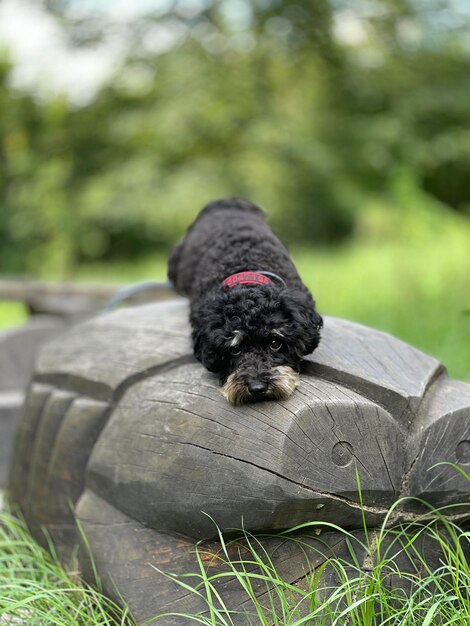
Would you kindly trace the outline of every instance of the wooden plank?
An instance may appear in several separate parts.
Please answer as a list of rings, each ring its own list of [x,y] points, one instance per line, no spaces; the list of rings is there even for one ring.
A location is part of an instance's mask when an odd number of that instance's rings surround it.
[[[0,300],[20,301],[25,303],[32,314],[48,314],[74,320],[81,319],[105,307],[112,301],[119,302],[125,298],[126,303],[138,303],[175,298],[176,294],[169,283],[165,282],[151,281],[129,286],[105,283],[101,284],[76,282],[72,283],[60,283],[26,280],[11,280],[0,280]]]
[[[91,299],[103,304],[127,286],[123,284],[75,282],[51,282],[22,279],[1,279],[0,284],[0,300],[7,300],[28,302],[31,300],[49,297],[64,299],[83,298]],[[146,296],[152,298],[167,291],[174,295],[174,292],[167,283],[154,281],[153,285],[149,285]]]

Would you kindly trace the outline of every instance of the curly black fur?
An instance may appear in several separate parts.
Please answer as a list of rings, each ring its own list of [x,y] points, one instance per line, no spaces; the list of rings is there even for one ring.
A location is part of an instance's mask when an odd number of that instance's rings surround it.
[[[234,198],[212,201],[202,210],[182,241],[174,249],[169,260],[168,274],[177,291],[191,299],[190,316],[194,354],[207,369],[218,374],[227,399],[236,404],[244,401],[287,397],[294,390],[302,358],[314,350],[319,343],[322,319],[315,309],[315,303],[309,291],[303,284],[284,246],[265,223],[265,215],[259,207],[245,200]],[[226,277],[247,270],[272,272],[284,279],[286,286],[277,281],[265,285],[238,285],[231,288],[221,284]]]

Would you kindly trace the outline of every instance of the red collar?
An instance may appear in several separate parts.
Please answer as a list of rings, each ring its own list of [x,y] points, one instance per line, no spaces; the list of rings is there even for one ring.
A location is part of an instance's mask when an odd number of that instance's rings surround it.
[[[261,273],[253,271],[244,271],[228,276],[221,284],[229,287],[232,288],[237,285],[261,285],[272,284],[272,281],[265,275]]]

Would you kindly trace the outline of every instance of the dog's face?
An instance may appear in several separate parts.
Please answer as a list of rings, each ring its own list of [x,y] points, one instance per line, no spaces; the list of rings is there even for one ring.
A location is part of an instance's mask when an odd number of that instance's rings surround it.
[[[297,386],[299,369],[302,358],[314,350],[319,343],[322,318],[315,310],[313,299],[307,290],[292,290],[276,285],[221,287],[194,301],[191,308],[192,337],[195,355],[208,370],[219,375],[225,398],[233,404],[270,399],[283,399],[288,397]]]

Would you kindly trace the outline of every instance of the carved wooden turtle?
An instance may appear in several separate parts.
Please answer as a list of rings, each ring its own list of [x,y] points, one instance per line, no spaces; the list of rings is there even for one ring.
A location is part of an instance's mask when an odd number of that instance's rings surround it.
[[[437,505],[469,503],[469,484],[461,474],[439,461],[451,461],[470,471],[470,385],[450,379],[441,363],[389,335],[348,321],[326,317],[321,346],[308,358],[299,388],[287,401],[258,403],[235,408],[225,402],[215,379],[192,357],[185,301],[175,301],[121,310],[89,320],[42,349],[27,398],[11,476],[10,497],[19,505],[33,534],[40,539],[45,527],[65,560],[78,540],[75,516],[85,532],[106,593],[127,603],[139,622],[165,611],[192,611],[205,609],[200,600],[157,572],[153,566],[173,572],[197,571],[192,548],[198,539],[211,540],[216,533],[209,514],[223,531],[243,527],[252,532],[282,529],[313,520],[330,522],[353,530],[363,527],[355,470],[360,476],[365,518],[370,528],[381,524],[389,506],[400,496],[408,493]],[[299,557],[299,548],[272,538],[265,545],[276,545],[275,562],[289,581],[305,577],[305,560]],[[231,606],[242,610],[244,605],[235,581],[226,581],[225,590]],[[325,532],[322,544],[346,555],[347,548],[338,533]],[[420,509],[416,501],[396,511],[393,521],[410,520]],[[469,515],[464,506],[452,511],[455,521]],[[86,576],[92,577],[84,550],[80,556]],[[322,562],[318,553],[310,565]],[[176,617],[162,624],[178,624]]]

